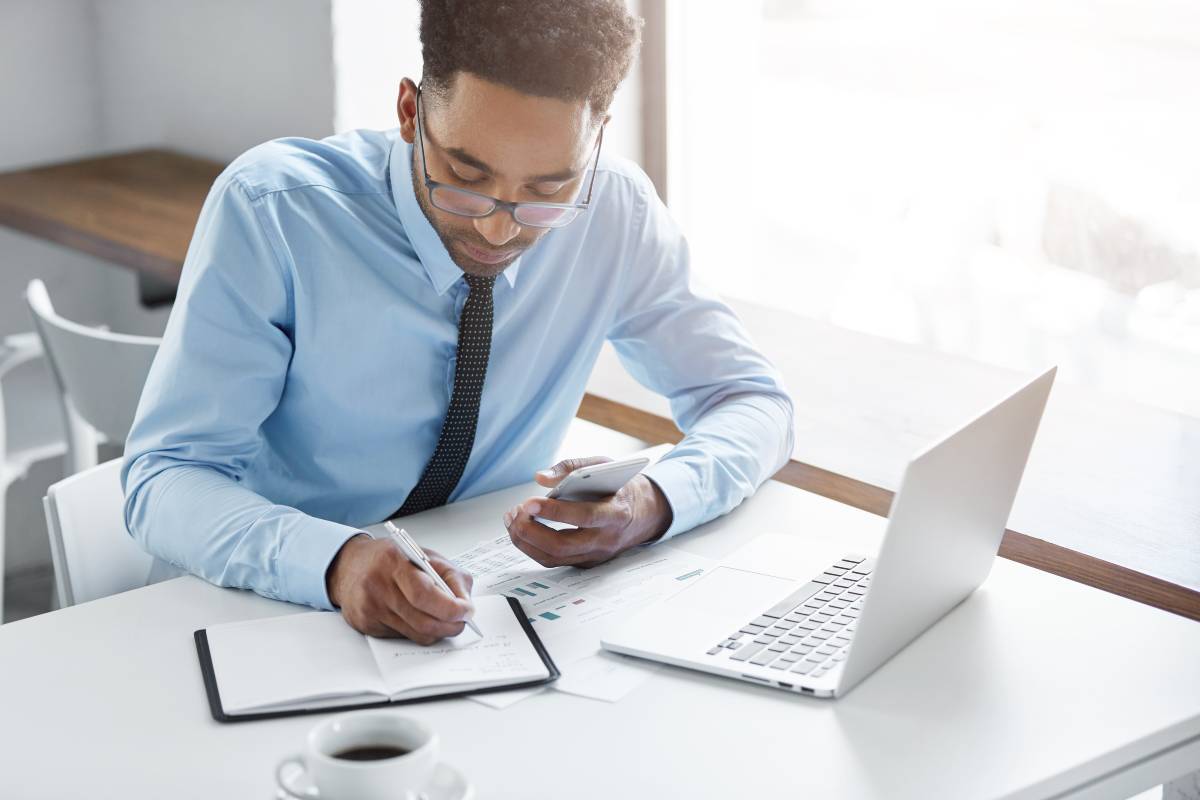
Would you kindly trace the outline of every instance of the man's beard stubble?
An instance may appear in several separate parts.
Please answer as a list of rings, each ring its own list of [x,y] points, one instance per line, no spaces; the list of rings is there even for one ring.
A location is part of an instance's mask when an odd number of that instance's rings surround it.
[[[522,233],[506,244],[505,248],[512,248],[518,250],[515,255],[503,262],[495,264],[479,262],[464,255],[455,246],[456,242],[464,241],[468,244],[483,250],[493,249],[493,245],[477,237],[452,233],[441,229],[435,217],[435,210],[432,206],[425,188],[417,179],[417,166],[415,162],[411,171],[413,190],[423,213],[455,264],[467,274],[489,277],[499,275],[536,242],[540,236],[539,232]]]

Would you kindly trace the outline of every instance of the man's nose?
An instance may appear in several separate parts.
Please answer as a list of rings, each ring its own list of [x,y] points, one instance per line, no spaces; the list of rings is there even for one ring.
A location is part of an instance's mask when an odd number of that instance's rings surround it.
[[[494,247],[499,247],[509,242],[520,233],[521,227],[509,212],[500,210],[490,216],[474,220],[474,225],[477,231]]]

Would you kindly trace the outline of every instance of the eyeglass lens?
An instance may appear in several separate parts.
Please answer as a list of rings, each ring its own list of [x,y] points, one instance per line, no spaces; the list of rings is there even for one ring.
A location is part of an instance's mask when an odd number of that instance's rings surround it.
[[[431,199],[434,206],[447,212],[470,217],[482,217],[492,213],[496,206],[494,201],[490,198],[444,186],[437,186],[431,190]],[[540,227],[557,227],[567,224],[577,216],[579,209],[550,207],[533,205],[520,205],[513,209],[514,218],[519,224]]]
[[[525,205],[516,207],[514,217],[519,224],[543,227],[556,227],[564,225],[573,220],[579,213],[579,209],[573,208],[560,208]]]
[[[438,208],[445,211],[466,216],[479,217],[489,214],[495,207],[495,203],[488,198],[470,193],[457,191],[450,187],[439,186],[432,188],[431,195],[432,202]]]

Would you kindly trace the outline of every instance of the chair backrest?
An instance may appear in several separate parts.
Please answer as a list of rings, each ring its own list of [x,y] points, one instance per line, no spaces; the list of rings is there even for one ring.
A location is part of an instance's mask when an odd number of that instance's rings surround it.
[[[147,375],[161,338],[116,333],[79,324],[59,316],[55,311],[42,280],[32,280],[26,291],[26,297],[51,370],[68,407],[73,409],[88,424],[105,435],[110,441],[121,442],[127,437]]]
[[[123,511],[123,492],[120,482],[121,459],[115,459],[69,477],[49,487],[44,503],[56,581],[61,605],[66,607],[146,585],[155,560],[137,545],[126,530]]]

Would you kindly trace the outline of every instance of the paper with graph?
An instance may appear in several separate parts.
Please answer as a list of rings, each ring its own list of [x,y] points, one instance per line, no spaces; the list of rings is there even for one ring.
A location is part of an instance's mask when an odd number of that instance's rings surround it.
[[[714,567],[718,562],[665,545],[635,548],[602,565],[588,569],[569,567],[545,568],[518,550],[506,535],[483,541],[455,557],[455,563],[475,576],[474,595],[498,594],[518,599],[533,627],[564,674],[564,689],[576,694],[610,700],[615,699],[614,683],[632,689],[637,683],[616,664],[597,665],[601,634],[606,626],[655,601],[671,595]],[[575,679],[573,672],[594,676],[591,680]],[[569,666],[587,659],[587,663],[574,671]]]

